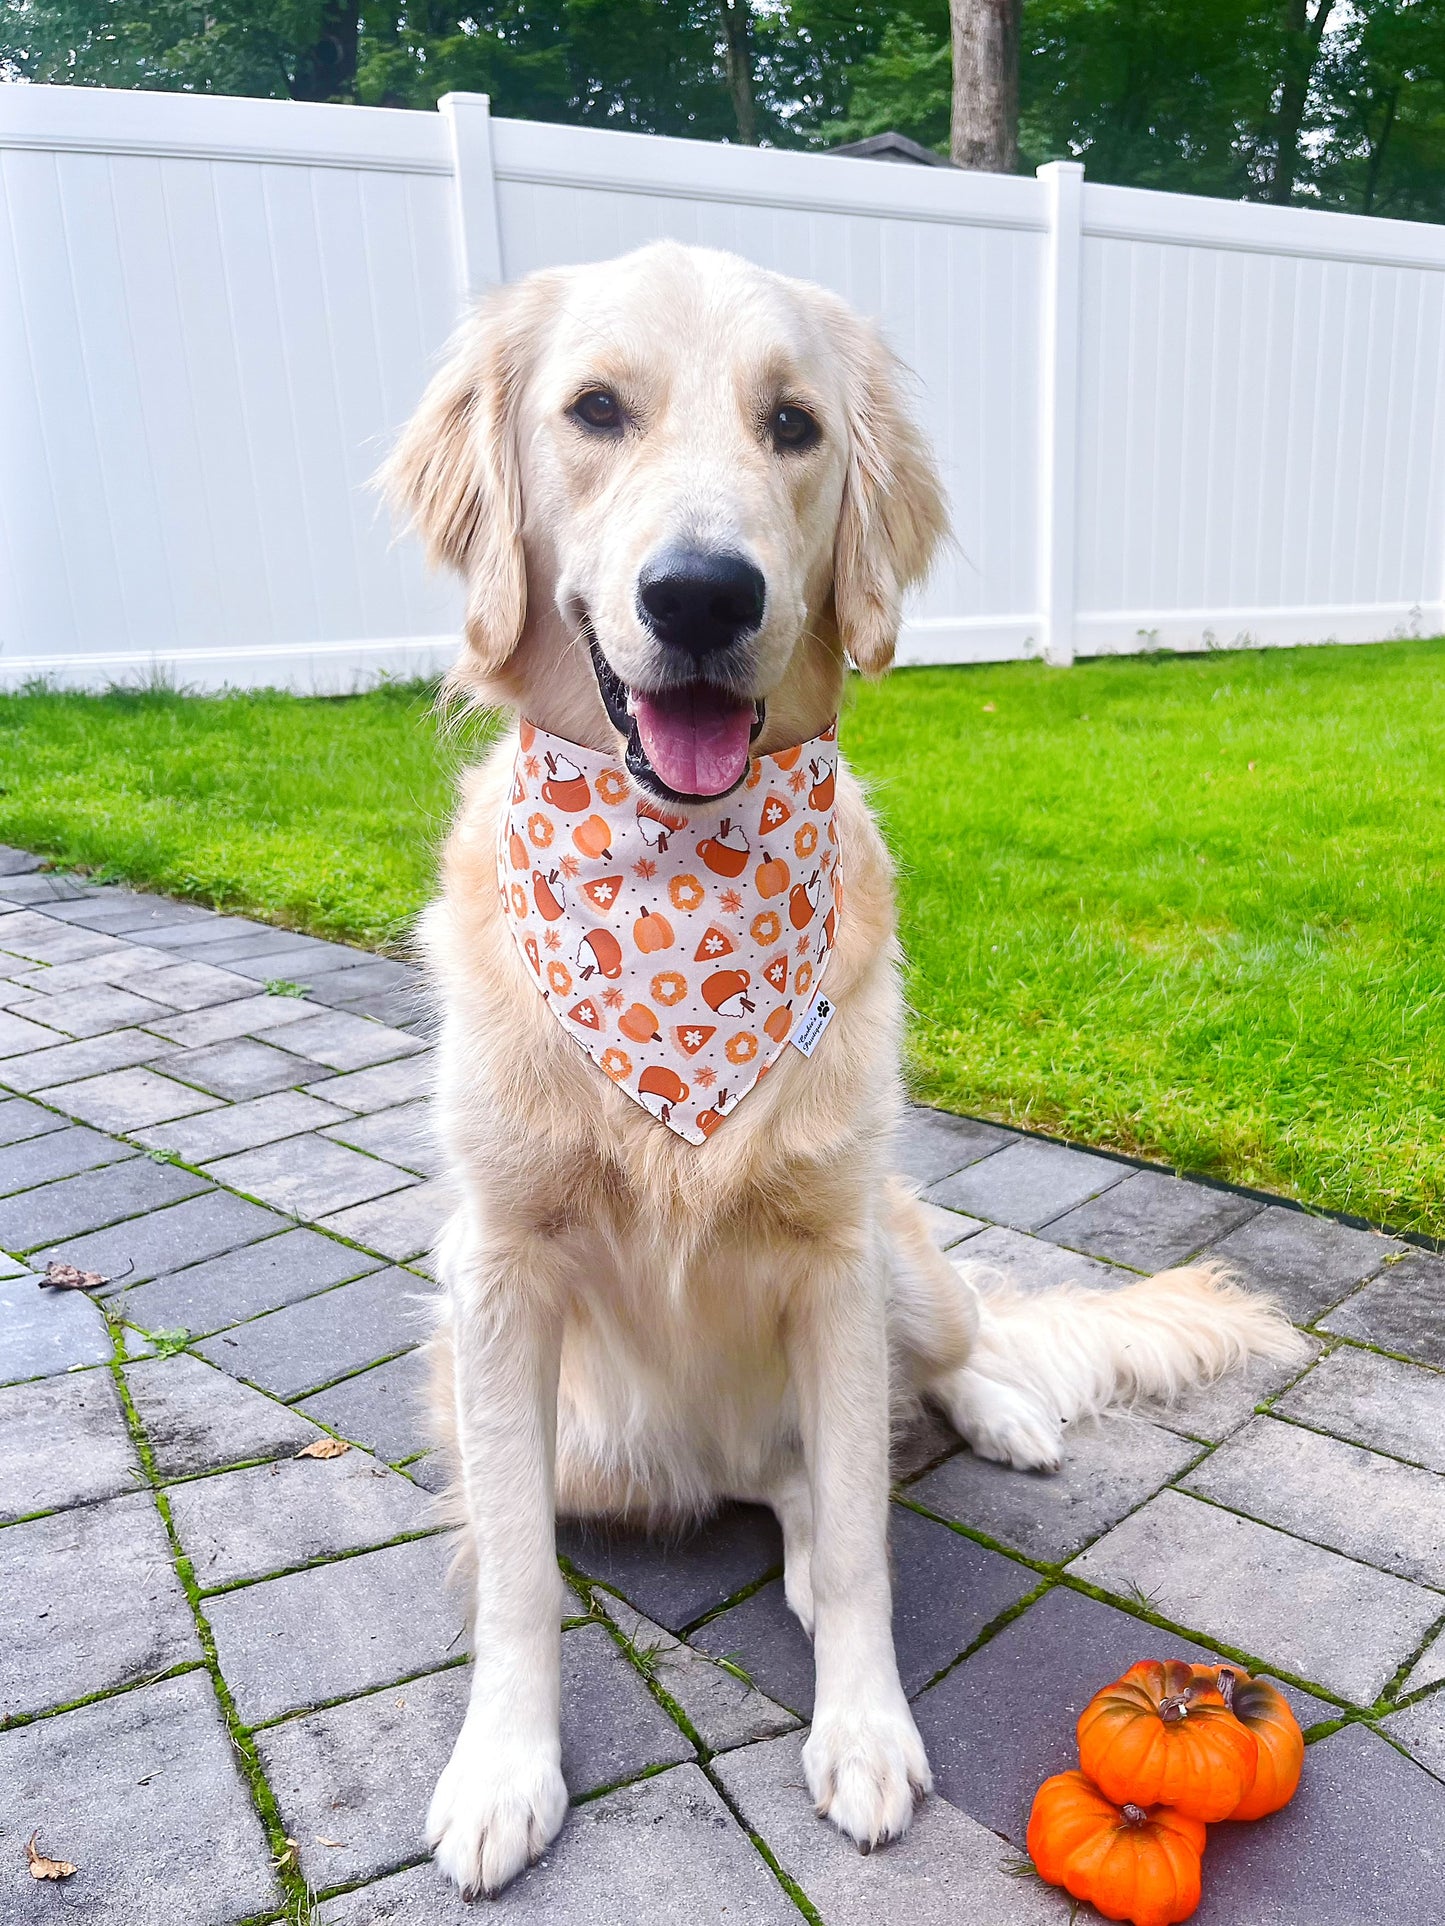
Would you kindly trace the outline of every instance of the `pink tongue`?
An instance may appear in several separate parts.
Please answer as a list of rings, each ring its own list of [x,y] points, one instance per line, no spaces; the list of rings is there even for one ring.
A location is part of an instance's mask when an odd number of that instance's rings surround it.
[[[695,687],[650,695],[634,692],[633,711],[641,743],[653,770],[668,788],[683,796],[717,796],[731,789],[741,778],[747,763],[756,706],[750,701],[733,704],[722,692]]]

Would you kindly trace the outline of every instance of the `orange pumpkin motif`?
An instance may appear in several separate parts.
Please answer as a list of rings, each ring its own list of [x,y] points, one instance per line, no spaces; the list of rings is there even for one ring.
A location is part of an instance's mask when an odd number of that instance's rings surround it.
[[[1232,1714],[1253,1734],[1258,1745],[1255,1781],[1238,1806],[1226,1816],[1235,1821],[1253,1821],[1279,1811],[1293,1796],[1300,1781],[1305,1749],[1301,1729],[1290,1706],[1279,1691],[1264,1678],[1252,1678],[1239,1668],[1220,1665],[1193,1667],[1195,1681],[1206,1691],[1217,1690]]]
[[[1196,1683],[1193,1667],[1184,1661],[1143,1661],[1094,1697],[1079,1718],[1077,1732],[1081,1768],[1108,1799],[1144,1806],[1166,1805],[1207,1824],[1226,1818],[1240,1805],[1253,1784],[1259,1747],[1253,1734],[1233,1716],[1219,1692]]]
[[[633,927],[633,935],[637,949],[643,953],[652,953],[671,947],[675,939],[673,930],[669,921],[659,913],[645,910],[636,920]]]
[[[610,858],[612,837],[610,829],[603,818],[594,814],[589,816],[572,831],[572,839],[575,846],[583,855],[595,860]]]
[[[514,869],[525,871],[530,867],[530,858],[521,836],[512,830],[509,837],[508,850],[510,864]]]
[[[619,1030],[632,1040],[638,1042],[657,1041],[661,1034],[655,1014],[646,1005],[634,1003],[624,1011],[618,1022]]]
[[[781,1005],[770,1013],[764,1024],[764,1029],[769,1038],[780,1044],[786,1041],[792,1027],[793,1013],[787,1005]]]
[[[1042,1879],[1093,1905],[1106,1919],[1132,1922],[1132,1926],[1172,1926],[1189,1918],[1198,1906],[1201,1890],[1201,1858],[1207,1833],[1203,1823],[1164,1805],[1147,1809],[1132,1801],[1118,1806],[1106,1798],[1082,1772],[1072,1771],[1045,1780],[1035,1797],[1027,1831],[1027,1849]]]
[[[788,864],[780,858],[769,858],[764,850],[764,859],[759,865],[755,874],[755,882],[759,893],[765,900],[779,895],[789,887],[790,873]]]

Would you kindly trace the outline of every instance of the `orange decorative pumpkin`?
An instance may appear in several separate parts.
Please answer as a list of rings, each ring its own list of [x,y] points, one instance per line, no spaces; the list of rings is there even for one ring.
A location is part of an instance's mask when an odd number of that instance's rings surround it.
[[[596,815],[590,815],[572,831],[573,843],[583,855],[593,859],[606,858],[611,854],[611,830],[604,819]]]
[[[1196,1681],[1207,1690],[1217,1690],[1231,1712],[1255,1737],[1257,1744],[1257,1769],[1252,1787],[1228,1817],[1238,1821],[1256,1820],[1280,1810],[1293,1797],[1300,1779],[1304,1756],[1304,1742],[1301,1729],[1287,1701],[1273,1685],[1261,1678],[1252,1678],[1240,1668],[1221,1665],[1193,1668]]]
[[[1192,1665],[1182,1661],[1146,1661],[1132,1666],[1123,1678],[1098,1693],[1081,1714],[1077,1729],[1080,1763],[1085,1774],[1116,1804],[1167,1805],[1195,1819],[1211,1823],[1231,1815],[1253,1785],[1258,1748],[1254,1735],[1234,1717],[1218,1691],[1197,1683]]]
[[[671,947],[674,941],[674,932],[668,920],[657,912],[647,911],[636,919],[633,929],[634,941],[639,952],[652,953]]]
[[[619,1030],[633,1041],[648,1042],[657,1040],[660,1036],[658,1021],[654,1012],[641,1003],[634,1003],[625,1010],[618,1021]]]
[[[1047,1779],[1036,1794],[1027,1831],[1027,1849],[1042,1879],[1091,1904],[1107,1919],[1132,1922],[1132,1926],[1171,1926],[1190,1917],[1198,1906],[1201,1890],[1201,1858],[1207,1833],[1204,1824],[1164,1805],[1147,1810],[1130,1801],[1120,1806],[1109,1801],[1081,1772],[1072,1771]]]

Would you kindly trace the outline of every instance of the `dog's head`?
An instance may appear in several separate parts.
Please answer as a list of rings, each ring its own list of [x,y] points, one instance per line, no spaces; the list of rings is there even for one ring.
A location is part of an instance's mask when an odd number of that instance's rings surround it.
[[[608,264],[538,273],[493,295],[466,324],[384,471],[389,492],[418,525],[432,559],[461,571],[468,589],[463,680],[487,698],[510,701],[545,728],[602,749],[622,738],[631,774],[661,799],[686,802],[725,795],[744,778],[751,742],[780,746],[813,735],[835,711],[845,651],[865,674],[879,675],[893,659],[903,590],[923,574],[945,525],[938,477],[901,397],[899,369],[877,335],[832,294],[709,250],[660,243]]]

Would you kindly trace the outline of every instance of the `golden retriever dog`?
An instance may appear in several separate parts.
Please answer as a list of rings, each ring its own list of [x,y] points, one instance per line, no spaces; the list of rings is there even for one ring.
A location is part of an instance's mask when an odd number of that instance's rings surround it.
[[[891,862],[860,785],[840,765],[832,814],[847,879],[827,975],[833,1019],[810,1058],[789,1046],[707,1141],[691,1142],[605,1076],[558,1019],[508,928],[497,855],[519,741],[515,727],[466,781],[422,939],[442,1011],[438,1116],[460,1202],[438,1245],[445,1306],[437,1339],[476,1634],[469,1712],[430,1806],[427,1837],[440,1865],[465,1893],[497,1894],[561,1829],[569,1800],[559,1761],[559,1581],[554,1512],[642,1521],[692,1519],[733,1498],[771,1506],[783,1528],[787,1601],[814,1641],[817,1707],[802,1756],[816,1810],[866,1850],[904,1834],[931,1773],[894,1660],[887,1533],[891,1427],[922,1399],[937,1407],[976,1452],[1018,1467],[1056,1468],[1066,1421],[1133,1397],[1168,1398],[1256,1355],[1288,1355],[1296,1338],[1271,1306],[1196,1268],[1104,1292],[1069,1288],[1031,1297],[977,1290],[933,1248],[923,1208],[890,1171],[890,1139],[902,1113],[902,1002]],[[609,756],[677,823],[717,810],[758,758],[819,738],[839,712],[848,660],[872,678],[891,664],[904,592],[923,576],[946,525],[940,482],[881,337],[832,294],[717,252],[661,243],[603,265],[542,272],[496,292],[465,323],[384,472],[391,496],[467,588],[460,688],[573,745]]]

